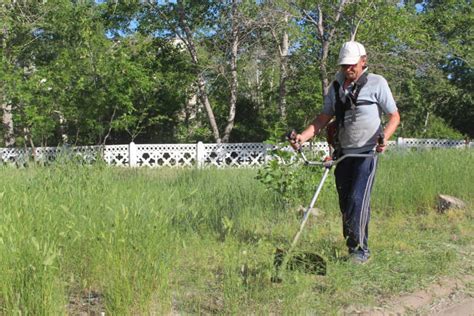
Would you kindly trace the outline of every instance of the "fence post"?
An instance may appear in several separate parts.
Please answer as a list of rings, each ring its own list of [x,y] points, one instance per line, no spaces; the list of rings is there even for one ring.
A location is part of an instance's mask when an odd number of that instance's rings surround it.
[[[268,160],[269,161],[271,157],[270,158],[270,153],[272,149],[272,146],[274,145],[268,144],[265,143],[264,146],[264,163],[265,165],[268,164]]]
[[[397,147],[403,148],[405,145],[404,139],[402,137],[398,137],[397,140],[396,145],[397,143]]]
[[[198,168],[199,168],[203,167],[204,163],[204,154],[205,150],[204,145],[200,140],[197,144],[196,149],[196,164]]]
[[[133,142],[132,141],[129,145],[129,166],[131,167],[133,167],[137,166],[137,147],[135,143]]]

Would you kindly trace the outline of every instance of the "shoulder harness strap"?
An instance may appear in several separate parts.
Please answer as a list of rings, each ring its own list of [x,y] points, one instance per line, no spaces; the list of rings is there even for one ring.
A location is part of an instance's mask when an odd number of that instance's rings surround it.
[[[360,92],[367,82],[368,73],[366,70],[361,76],[358,80],[354,85],[354,87],[351,91],[346,98],[345,102],[342,102],[339,92],[340,88],[339,82],[336,79],[333,83],[334,90],[336,103],[335,104],[335,110],[337,127],[344,126],[344,120],[345,112],[350,109],[354,110],[357,105],[357,99]],[[355,111],[353,111],[353,119],[355,122]]]

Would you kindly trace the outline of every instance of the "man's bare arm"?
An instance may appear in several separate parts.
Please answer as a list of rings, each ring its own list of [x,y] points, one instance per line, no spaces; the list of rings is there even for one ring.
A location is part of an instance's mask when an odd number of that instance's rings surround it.
[[[378,153],[379,152],[383,152],[386,148],[386,145],[391,136],[393,135],[397,128],[400,122],[400,116],[398,111],[395,112],[390,114],[388,114],[389,119],[387,124],[385,128],[384,129],[384,140],[383,144],[378,145],[376,149]]]
[[[332,118],[332,116],[325,114],[319,114],[313,121],[301,134],[298,134],[296,140],[301,144],[307,141],[319,133],[329,122]]]

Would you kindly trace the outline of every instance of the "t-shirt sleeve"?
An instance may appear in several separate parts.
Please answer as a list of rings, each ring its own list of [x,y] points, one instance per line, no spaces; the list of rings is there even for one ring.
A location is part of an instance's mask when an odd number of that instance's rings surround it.
[[[335,114],[335,101],[334,88],[332,82],[329,87],[328,93],[324,98],[324,102],[322,112],[322,114],[325,114],[330,116],[334,116]]]
[[[380,82],[378,94],[378,98],[379,105],[385,114],[391,114],[397,111],[398,109],[389,86],[388,83],[385,78],[381,77],[380,78]]]

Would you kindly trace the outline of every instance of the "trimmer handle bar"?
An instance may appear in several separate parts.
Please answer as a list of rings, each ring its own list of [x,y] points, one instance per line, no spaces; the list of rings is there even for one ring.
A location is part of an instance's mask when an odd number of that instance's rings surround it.
[[[347,158],[353,157],[364,158],[374,157],[376,155],[374,154],[347,154],[335,160],[331,159],[329,159],[325,161],[311,161],[307,160],[304,154],[300,149],[299,152],[301,155],[306,165],[314,165],[323,166],[327,168],[331,168],[331,167],[336,165],[342,161],[343,160]]]
[[[307,160],[302,150],[302,145],[296,141],[297,131],[293,129],[288,132],[286,136],[292,147],[296,152],[300,153],[306,165],[314,165],[323,166],[327,168],[331,168],[331,167],[336,165],[346,158],[355,157],[361,158],[365,158],[374,157],[376,153],[366,154],[347,154],[342,156],[335,160],[331,158],[325,160],[321,162],[311,161]],[[378,140],[378,144],[383,144],[383,133],[380,133]]]

